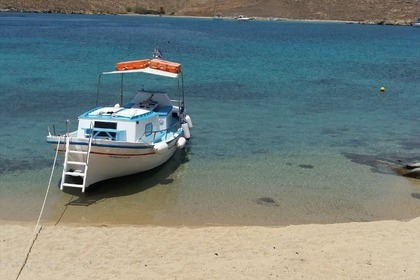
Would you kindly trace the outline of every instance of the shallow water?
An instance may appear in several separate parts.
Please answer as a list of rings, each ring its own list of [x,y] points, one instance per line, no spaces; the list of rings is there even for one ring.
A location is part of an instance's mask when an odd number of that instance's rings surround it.
[[[102,71],[112,70],[117,61],[150,57],[155,44],[159,44],[165,59],[182,62],[186,83],[187,109],[194,123],[193,136],[185,152],[180,152],[167,164],[155,170],[101,183],[84,196],[76,191],[60,192],[57,188],[61,167],[58,163],[43,219],[55,222],[154,224],[171,225],[237,224],[242,225],[279,225],[305,223],[321,223],[411,218],[420,215],[420,180],[398,177],[391,167],[420,158],[420,71],[420,53],[416,52],[420,44],[419,30],[409,27],[351,25],[347,24],[255,21],[244,23],[184,18],[19,14],[2,13],[0,17],[0,95],[3,104],[0,154],[0,218],[8,220],[33,220],[37,218],[49,179],[54,153],[45,141],[48,126],[55,124],[58,129],[64,129],[65,120],[70,118],[73,128],[77,123],[77,116],[95,104],[97,75]],[[102,101],[112,103],[119,99],[109,80],[109,91]],[[154,80],[145,87],[166,89],[170,86]],[[269,198],[276,203],[261,203],[261,198]],[[383,94],[378,91],[381,85],[387,89]]]

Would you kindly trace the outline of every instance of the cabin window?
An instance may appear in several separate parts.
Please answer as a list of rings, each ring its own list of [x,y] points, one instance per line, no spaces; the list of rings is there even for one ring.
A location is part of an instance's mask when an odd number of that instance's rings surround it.
[[[149,123],[145,125],[145,135],[148,136],[152,134],[153,128],[153,124],[151,123]]]
[[[111,139],[115,139],[116,137],[116,131],[109,131],[110,129],[115,130],[116,130],[117,126],[117,123],[115,122],[105,122],[95,121],[94,124],[94,130],[97,129],[96,131],[100,131],[95,135],[101,137],[110,137]],[[102,129],[105,131],[101,131]]]

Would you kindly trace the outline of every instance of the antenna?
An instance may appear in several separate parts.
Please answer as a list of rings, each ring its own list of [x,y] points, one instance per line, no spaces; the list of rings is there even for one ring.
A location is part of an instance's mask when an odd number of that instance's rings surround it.
[[[158,59],[160,59],[162,57],[162,53],[159,49],[157,45],[156,46],[154,49],[153,54],[153,58]]]

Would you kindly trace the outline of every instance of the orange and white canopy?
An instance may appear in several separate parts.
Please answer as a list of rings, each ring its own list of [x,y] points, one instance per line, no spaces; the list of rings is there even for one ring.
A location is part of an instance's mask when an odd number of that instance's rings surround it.
[[[132,61],[120,62],[116,64],[116,70],[114,71],[101,73],[104,74],[113,74],[136,73],[145,73],[173,78],[177,78],[181,72],[181,64],[173,62],[156,59],[146,59],[142,60],[138,60]]]

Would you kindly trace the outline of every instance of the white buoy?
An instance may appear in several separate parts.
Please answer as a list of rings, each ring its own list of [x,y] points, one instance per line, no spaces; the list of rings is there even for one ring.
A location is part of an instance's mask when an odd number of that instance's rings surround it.
[[[186,142],[186,139],[184,137],[180,137],[177,142],[177,147],[181,149],[185,146]]]
[[[162,141],[163,142],[160,142],[154,145],[154,150],[158,153],[162,153],[166,151],[167,149],[168,151],[168,144],[166,142]]]
[[[187,123],[189,128],[191,129],[193,126],[191,118],[189,115],[186,115],[185,118],[186,123]]]
[[[185,138],[188,139],[191,137],[190,131],[187,123],[183,123],[185,124],[182,124],[182,127],[184,135]]]

